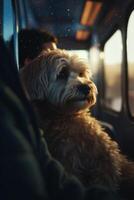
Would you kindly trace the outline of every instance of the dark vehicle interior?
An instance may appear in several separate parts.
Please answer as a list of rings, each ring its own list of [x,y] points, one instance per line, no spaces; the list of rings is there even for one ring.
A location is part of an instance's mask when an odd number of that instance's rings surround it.
[[[33,116],[33,112],[23,93],[18,76],[16,75],[19,69],[19,54],[18,35],[19,31],[25,28],[37,28],[46,30],[54,34],[58,39],[58,48],[79,52],[87,58],[93,72],[93,77],[98,89],[98,97],[96,106],[91,110],[93,115],[102,122],[102,126],[106,129],[111,137],[118,142],[121,150],[126,156],[132,160],[134,160],[134,58],[133,54],[134,50],[134,0],[129,0],[125,1],[117,0],[110,1],[106,0],[63,0],[65,1],[53,0],[2,0],[0,6],[0,35],[3,40],[0,51],[0,81],[5,82],[9,87],[19,97],[30,114],[30,122],[37,131],[37,125]],[[31,144],[36,142],[31,139],[33,136],[25,134]],[[33,162],[34,158],[31,156],[29,161]],[[12,66],[11,63],[15,63],[16,69]],[[4,99],[4,94],[1,93],[1,98]],[[15,111],[16,118],[19,111]],[[33,169],[33,173],[35,174],[37,169]],[[11,162],[10,158],[7,162]],[[42,192],[43,188],[39,190]]]

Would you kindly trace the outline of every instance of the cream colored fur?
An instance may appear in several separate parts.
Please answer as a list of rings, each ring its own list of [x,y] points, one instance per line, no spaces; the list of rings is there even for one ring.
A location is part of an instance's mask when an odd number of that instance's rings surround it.
[[[96,119],[91,116],[89,109],[95,104],[97,91],[96,87],[91,78],[91,71],[88,65],[78,57],[70,54],[67,51],[59,50],[54,51],[46,52],[33,61],[29,66],[23,68],[20,74],[21,79],[29,98],[33,105],[38,116],[40,128],[42,128],[45,132],[44,136],[48,144],[51,154],[63,164],[68,173],[76,175],[85,186],[94,185],[99,185],[114,190],[122,189],[127,182],[128,191],[134,190],[134,164],[128,161],[125,156],[121,154],[117,143],[111,139]]]

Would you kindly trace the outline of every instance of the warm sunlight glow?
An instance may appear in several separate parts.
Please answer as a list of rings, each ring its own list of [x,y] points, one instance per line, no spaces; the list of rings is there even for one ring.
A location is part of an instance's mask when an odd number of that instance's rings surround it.
[[[88,51],[86,50],[70,50],[69,52],[76,54],[80,57],[80,58],[85,59],[86,62],[89,62],[88,53]]]
[[[96,46],[92,46],[94,47],[90,48],[89,53],[89,63],[93,73],[95,75],[98,71],[100,63],[100,51],[98,47]]]
[[[104,52],[102,50],[100,53],[100,59],[103,60],[104,58]]]
[[[104,50],[104,57],[105,63],[111,65],[120,63],[122,58],[122,44],[121,33],[119,30],[114,33],[116,34],[113,34],[113,35],[108,41],[105,45]]]
[[[117,31],[116,31],[106,43],[104,49],[104,65],[105,83],[105,100],[106,106],[114,110],[119,112],[121,109],[121,105],[122,101],[121,96],[121,72],[122,54],[122,48],[123,48],[122,44],[122,40],[121,31],[119,30]]]
[[[96,47],[92,47],[89,52],[90,62],[93,67],[97,67],[100,59],[100,52],[98,48]]]

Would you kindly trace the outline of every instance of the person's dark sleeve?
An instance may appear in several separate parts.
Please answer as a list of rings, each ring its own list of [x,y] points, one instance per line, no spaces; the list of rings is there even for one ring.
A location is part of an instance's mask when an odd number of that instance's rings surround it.
[[[3,200],[27,200],[25,199],[33,200],[35,199],[40,200],[47,199],[48,197],[44,181],[41,173],[40,166],[35,155],[34,150],[24,135],[21,126],[26,126],[26,119],[22,117],[24,112],[20,103],[17,99],[8,88],[0,87],[0,199]],[[28,127],[27,132],[28,135],[28,129],[31,130]]]

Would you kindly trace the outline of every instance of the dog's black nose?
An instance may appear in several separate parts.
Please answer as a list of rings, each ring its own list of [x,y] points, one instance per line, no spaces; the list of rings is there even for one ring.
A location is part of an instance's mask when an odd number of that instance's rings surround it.
[[[90,90],[90,87],[86,84],[82,84],[78,86],[78,90],[84,94],[84,95],[88,95]]]

